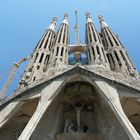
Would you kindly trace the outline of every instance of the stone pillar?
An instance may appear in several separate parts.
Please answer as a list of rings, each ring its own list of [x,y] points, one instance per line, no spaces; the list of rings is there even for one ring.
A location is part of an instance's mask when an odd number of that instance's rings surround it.
[[[12,102],[5,107],[5,108],[0,111],[0,128],[2,128],[7,121],[19,110],[17,109],[21,107],[20,106],[24,103],[20,101],[14,101],[16,102]]]
[[[118,120],[124,129],[124,130],[130,139],[131,140],[140,140],[140,136],[139,135],[131,123],[128,119],[123,110],[119,99],[118,93],[116,89],[117,88],[115,88],[107,83],[103,81],[95,81],[95,82],[97,85],[97,87],[100,91],[100,93],[104,98],[109,105],[116,116]]]
[[[45,112],[49,106],[52,102],[53,100],[60,91],[59,92],[59,88],[60,88],[63,81],[59,80],[61,81],[55,81],[53,82],[41,91],[41,98],[39,102],[38,106],[35,112],[31,118],[27,125],[19,137],[18,140],[29,140],[35,129],[39,122],[43,116]]]

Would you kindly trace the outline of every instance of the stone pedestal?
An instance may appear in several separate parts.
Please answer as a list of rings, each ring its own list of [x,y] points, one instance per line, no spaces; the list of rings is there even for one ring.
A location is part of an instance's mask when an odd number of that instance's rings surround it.
[[[103,140],[102,136],[100,134],[96,133],[86,133],[74,132],[72,133],[68,133],[58,134],[56,140]]]

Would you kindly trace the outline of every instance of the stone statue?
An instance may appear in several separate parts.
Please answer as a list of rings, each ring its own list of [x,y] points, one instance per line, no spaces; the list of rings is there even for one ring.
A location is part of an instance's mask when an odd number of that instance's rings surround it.
[[[80,113],[84,105],[83,103],[81,107],[77,107],[74,105],[73,105],[76,111],[77,117],[77,131],[80,132]]]

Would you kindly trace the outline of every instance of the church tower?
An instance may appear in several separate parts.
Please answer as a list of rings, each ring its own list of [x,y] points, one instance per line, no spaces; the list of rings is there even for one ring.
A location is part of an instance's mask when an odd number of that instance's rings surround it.
[[[100,66],[100,65],[107,69],[109,69],[109,65],[106,54],[102,41],[93,22],[90,17],[90,14],[88,13],[86,13],[86,42],[88,49],[88,54],[89,64],[92,64],[93,66],[96,65]]]
[[[65,13],[64,18],[60,26],[55,39],[53,47],[51,51],[51,55],[50,62],[49,64],[51,68],[53,68],[57,69],[59,67],[60,69],[67,66],[65,65],[68,65],[68,53],[69,37],[69,33],[68,18],[68,14],[66,14]]]
[[[44,77],[45,73],[46,70],[49,64],[50,54],[51,56],[51,51],[53,44],[55,36],[55,32],[54,32],[56,24],[57,19],[58,18],[54,17],[51,24],[46,31],[38,43],[33,53],[32,54],[26,69],[20,82],[21,87],[22,86],[27,85],[27,84]]]
[[[105,22],[102,16],[99,16],[100,25],[101,27],[101,31],[103,38],[104,45],[107,52],[107,57],[111,67],[111,70],[121,72],[124,74],[127,74],[135,77],[139,76],[139,75],[134,65],[130,59],[127,52],[126,51],[119,39],[111,29]]]
[[[41,38],[30,57],[29,62],[23,74],[16,91],[9,96],[4,98],[5,92],[1,92],[2,94],[0,102],[0,140],[120,140],[140,140],[140,76],[123,45],[118,37],[106,23],[101,15],[99,19],[101,31],[98,31],[88,12],[86,13],[85,34],[85,44],[79,43],[78,28],[78,15],[76,10],[76,24],[75,28],[76,34],[76,44],[71,44],[68,21],[68,14],[64,14],[64,17],[60,24],[58,31],[55,33],[55,28],[57,19],[55,16],[50,25]],[[9,84],[13,76],[13,72],[4,86],[3,91],[6,91],[7,83]],[[27,59],[23,59],[20,63],[16,64],[14,68],[17,68],[21,62],[25,61]],[[72,38],[75,35],[71,35]]]

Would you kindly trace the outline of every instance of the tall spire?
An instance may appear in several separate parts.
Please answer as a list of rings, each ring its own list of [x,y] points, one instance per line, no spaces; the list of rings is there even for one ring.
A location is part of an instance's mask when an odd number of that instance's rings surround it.
[[[137,76],[139,75],[134,65],[130,59],[125,49],[119,39],[111,29],[106,23],[103,18],[103,16],[98,16],[99,22],[100,20],[101,29],[101,33],[103,37],[103,41],[107,52],[107,56],[111,66],[111,69],[115,71],[119,71],[125,74],[127,73],[129,75],[133,76]]]
[[[66,14],[68,13],[64,14],[64,18],[61,24],[57,33],[56,39],[53,47],[51,51],[50,66],[51,67],[56,67],[60,66],[61,67],[65,66],[66,63],[67,65],[67,53],[69,41],[69,34],[68,19],[68,14]]]
[[[86,15],[86,43],[88,47],[89,61],[90,65],[91,64],[101,65],[108,69],[109,67],[108,62],[106,57],[106,53],[103,46],[101,39],[93,22],[90,17],[90,13],[87,12],[85,15]]]
[[[45,73],[46,69],[47,66],[49,61],[50,55],[50,51],[52,47],[52,45],[54,38],[55,33],[54,31],[56,24],[57,19],[55,16],[52,20],[52,21],[50,25],[47,29],[43,36],[37,45],[27,66],[22,78],[20,82],[21,85],[28,84],[26,83],[34,81],[41,78],[42,78]]]
[[[48,27],[48,30],[50,30],[54,31],[56,25],[57,17],[53,17],[51,25]]]
[[[98,18],[100,20],[101,26],[103,28],[105,28],[109,26],[105,23],[104,18],[103,16],[99,15]]]

